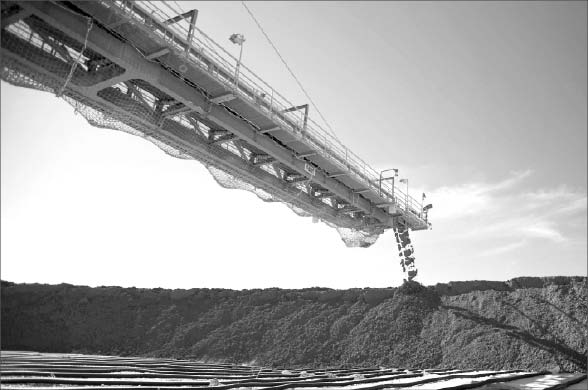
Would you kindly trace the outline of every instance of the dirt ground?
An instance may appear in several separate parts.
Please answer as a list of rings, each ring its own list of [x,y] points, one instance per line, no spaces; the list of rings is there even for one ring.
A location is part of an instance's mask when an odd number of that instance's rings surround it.
[[[30,350],[52,352],[69,352],[126,356],[132,355],[198,359],[208,361],[256,364],[279,367],[315,367],[376,366],[426,368],[489,369],[494,370],[515,369],[563,371],[586,371],[587,351],[587,277],[550,277],[546,278],[519,278],[504,282],[475,281],[450,283],[427,287],[414,283],[397,288],[336,290],[321,288],[294,290],[273,289],[236,291],[220,289],[169,290],[110,287],[91,288],[82,286],[2,283],[2,302],[1,345],[3,350]]]

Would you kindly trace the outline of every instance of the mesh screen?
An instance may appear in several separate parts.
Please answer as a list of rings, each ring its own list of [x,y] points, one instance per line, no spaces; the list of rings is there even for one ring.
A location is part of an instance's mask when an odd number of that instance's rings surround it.
[[[355,229],[336,227],[337,230],[341,238],[345,244],[349,247],[368,247],[375,243],[381,233],[382,232],[364,231]]]
[[[278,200],[269,193],[262,189],[257,188],[253,185],[237,178],[229,173],[210,165],[206,166],[206,167],[218,184],[224,188],[231,189],[236,189],[245,190],[254,193],[257,197],[266,202],[274,202]]]

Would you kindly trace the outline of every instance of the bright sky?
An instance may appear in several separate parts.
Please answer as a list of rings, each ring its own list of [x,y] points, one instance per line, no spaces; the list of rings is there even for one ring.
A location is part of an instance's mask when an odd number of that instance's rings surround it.
[[[519,276],[586,275],[587,243],[587,2],[377,2],[252,2],[248,4],[338,134],[340,139],[376,169],[399,168],[401,177],[409,177],[410,193],[417,198],[423,190],[434,207],[429,214],[434,230],[412,232],[420,281],[425,284],[458,280],[504,280]],[[221,188],[198,162],[173,159],[150,143],[127,134],[92,127],[65,102],[49,94],[1,84],[1,268],[3,281],[178,288],[209,287],[233,288],[372,287],[398,286],[403,280],[391,230],[370,248],[346,249],[335,230],[294,214],[285,205],[264,203],[250,193]],[[182,2],[183,9],[199,8],[198,26],[236,55],[239,49],[227,40],[232,32],[246,35],[243,62],[294,102],[307,101],[239,2]]]

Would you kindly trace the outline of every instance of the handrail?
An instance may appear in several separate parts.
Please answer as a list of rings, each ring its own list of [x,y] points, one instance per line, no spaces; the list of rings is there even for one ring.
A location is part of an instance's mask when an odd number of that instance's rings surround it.
[[[305,142],[322,155],[341,168],[348,171],[355,179],[378,192],[379,173],[332,135],[315,122],[312,118],[308,118],[306,128],[301,127],[304,119],[301,111],[283,112],[295,105],[289,101],[274,88],[241,62],[238,83],[233,79],[234,70],[239,60],[195,25],[191,41],[187,43],[188,31],[187,27],[177,23],[165,26],[163,22],[177,15],[169,15],[153,2],[114,0],[101,0],[103,4],[116,7],[118,11],[144,28],[148,28],[147,24],[154,23],[149,31],[159,37],[163,42],[179,52],[185,52],[186,60],[206,70],[240,97],[253,102],[265,110],[270,117],[281,124],[287,132],[288,131]],[[414,198],[408,195],[396,186],[392,187],[384,181],[380,196],[388,202],[392,202],[406,215],[416,215],[423,224],[427,222],[422,216],[422,205]],[[174,11],[170,6],[166,4],[169,9]],[[208,63],[203,62],[204,58]]]

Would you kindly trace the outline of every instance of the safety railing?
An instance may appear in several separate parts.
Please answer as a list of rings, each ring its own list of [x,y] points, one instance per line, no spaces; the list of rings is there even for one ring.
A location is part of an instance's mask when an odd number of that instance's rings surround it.
[[[421,203],[398,188],[390,186],[387,182],[382,182],[380,192],[379,173],[313,120],[308,117],[304,126],[305,119],[302,111],[286,111],[295,106],[276,90],[220,45],[198,28],[194,27],[191,41],[187,42],[188,32],[187,23],[173,23],[166,26],[164,22],[183,12],[179,9],[175,9],[167,2],[108,0],[101,0],[103,4],[114,9],[121,15],[133,23],[144,28],[163,43],[184,57],[187,61],[204,69],[239,97],[255,104],[282,128],[306,143],[318,153],[330,161],[381,196],[387,202],[395,203],[396,207],[408,214],[415,216],[423,223]],[[239,68],[238,83],[235,76],[237,65]]]

